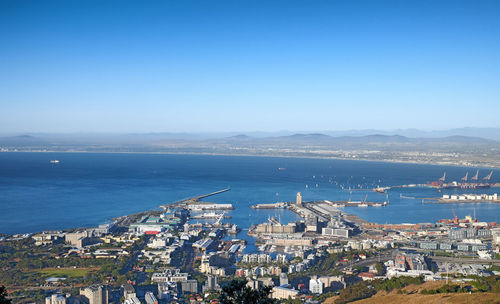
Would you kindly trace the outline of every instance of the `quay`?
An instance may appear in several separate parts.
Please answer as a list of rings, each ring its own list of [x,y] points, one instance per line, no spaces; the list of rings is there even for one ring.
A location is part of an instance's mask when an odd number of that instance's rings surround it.
[[[279,202],[275,203],[263,204],[252,205],[251,208],[254,209],[279,209],[286,208],[290,206],[290,203],[286,202]]]
[[[491,194],[493,195],[485,194],[445,194],[440,198],[432,198],[428,199],[427,203],[500,203],[500,197],[497,193]]]

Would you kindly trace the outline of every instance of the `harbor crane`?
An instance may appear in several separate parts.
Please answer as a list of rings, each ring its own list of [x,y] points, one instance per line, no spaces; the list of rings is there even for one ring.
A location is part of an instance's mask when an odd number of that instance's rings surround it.
[[[439,181],[444,182],[446,177],[446,170],[443,175],[439,180]]]
[[[470,179],[476,181],[478,180],[479,170],[477,170],[475,175]]]
[[[493,171],[491,171],[488,175],[483,178],[483,180],[485,180],[489,181],[491,179]]]
[[[461,180],[465,182],[466,180],[467,182],[468,176],[468,171],[466,174]]]
[[[214,224],[215,225],[219,226],[223,218],[224,218],[225,212],[222,212],[217,218]]]

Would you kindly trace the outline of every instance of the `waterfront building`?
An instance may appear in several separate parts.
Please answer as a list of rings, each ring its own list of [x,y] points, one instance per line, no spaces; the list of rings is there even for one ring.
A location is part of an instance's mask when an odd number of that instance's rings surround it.
[[[289,237],[275,237],[271,240],[274,245],[279,246],[284,246],[282,247],[289,246],[312,246],[313,242],[313,238],[309,238],[301,237],[303,238]]]
[[[173,229],[177,227],[181,224],[182,219],[171,214],[164,214],[158,217],[150,215],[143,216],[138,222],[134,223],[129,226],[129,230],[140,235],[145,234],[156,234],[160,232]]]
[[[266,233],[285,234],[291,234],[296,232],[297,230],[297,224],[292,222],[285,225],[282,224],[277,222],[273,222],[269,223],[264,223],[260,224],[255,228],[255,232],[258,233]]]
[[[216,246],[216,242],[210,239],[203,239],[196,241],[192,246],[195,248],[197,248],[203,252],[208,251],[212,249]]]
[[[338,228],[324,227],[326,228],[322,228],[322,235],[326,236],[339,237],[344,238],[348,238],[349,236],[349,229],[343,228]]]

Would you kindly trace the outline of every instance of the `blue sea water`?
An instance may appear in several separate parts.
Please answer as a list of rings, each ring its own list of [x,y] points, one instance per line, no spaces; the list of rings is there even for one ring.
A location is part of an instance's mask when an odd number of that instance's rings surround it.
[[[45,153],[0,153],[0,233],[13,234],[45,230],[98,225],[118,216],[145,210],[155,209],[162,204],[231,187],[230,191],[204,200],[213,202],[232,203],[236,208],[231,214],[233,222],[244,228],[264,221],[270,216],[279,216],[284,223],[298,218],[287,210],[252,210],[249,206],[259,203],[295,200],[296,193],[300,191],[304,201],[315,200],[361,200],[368,194],[368,201],[385,201],[387,196],[369,191],[347,191],[340,188],[387,186],[424,183],[439,178],[445,170],[449,179],[460,179],[468,170],[470,175],[474,170],[470,168],[445,166],[340,160],[261,157],[149,154]],[[500,222],[500,204],[487,203],[475,204],[422,204],[421,200],[399,197],[434,197],[443,195],[434,189],[422,188],[405,188],[389,190],[389,203],[388,207],[345,208],[346,212],[355,214],[369,221],[381,223],[434,222],[442,218],[452,218],[452,206],[459,217],[475,213],[478,220]],[[493,193],[499,189],[458,191],[462,193]],[[493,179],[498,180],[500,170],[494,170]],[[50,164],[51,159],[61,160],[59,164]],[[490,171],[483,169],[479,175],[485,175]]]

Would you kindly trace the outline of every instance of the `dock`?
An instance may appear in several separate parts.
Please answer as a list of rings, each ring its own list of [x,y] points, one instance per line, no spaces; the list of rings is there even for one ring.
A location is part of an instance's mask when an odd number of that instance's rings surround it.
[[[280,209],[287,208],[290,204],[291,203],[282,202],[279,202],[275,203],[267,203],[252,205],[251,208],[254,209]]]

